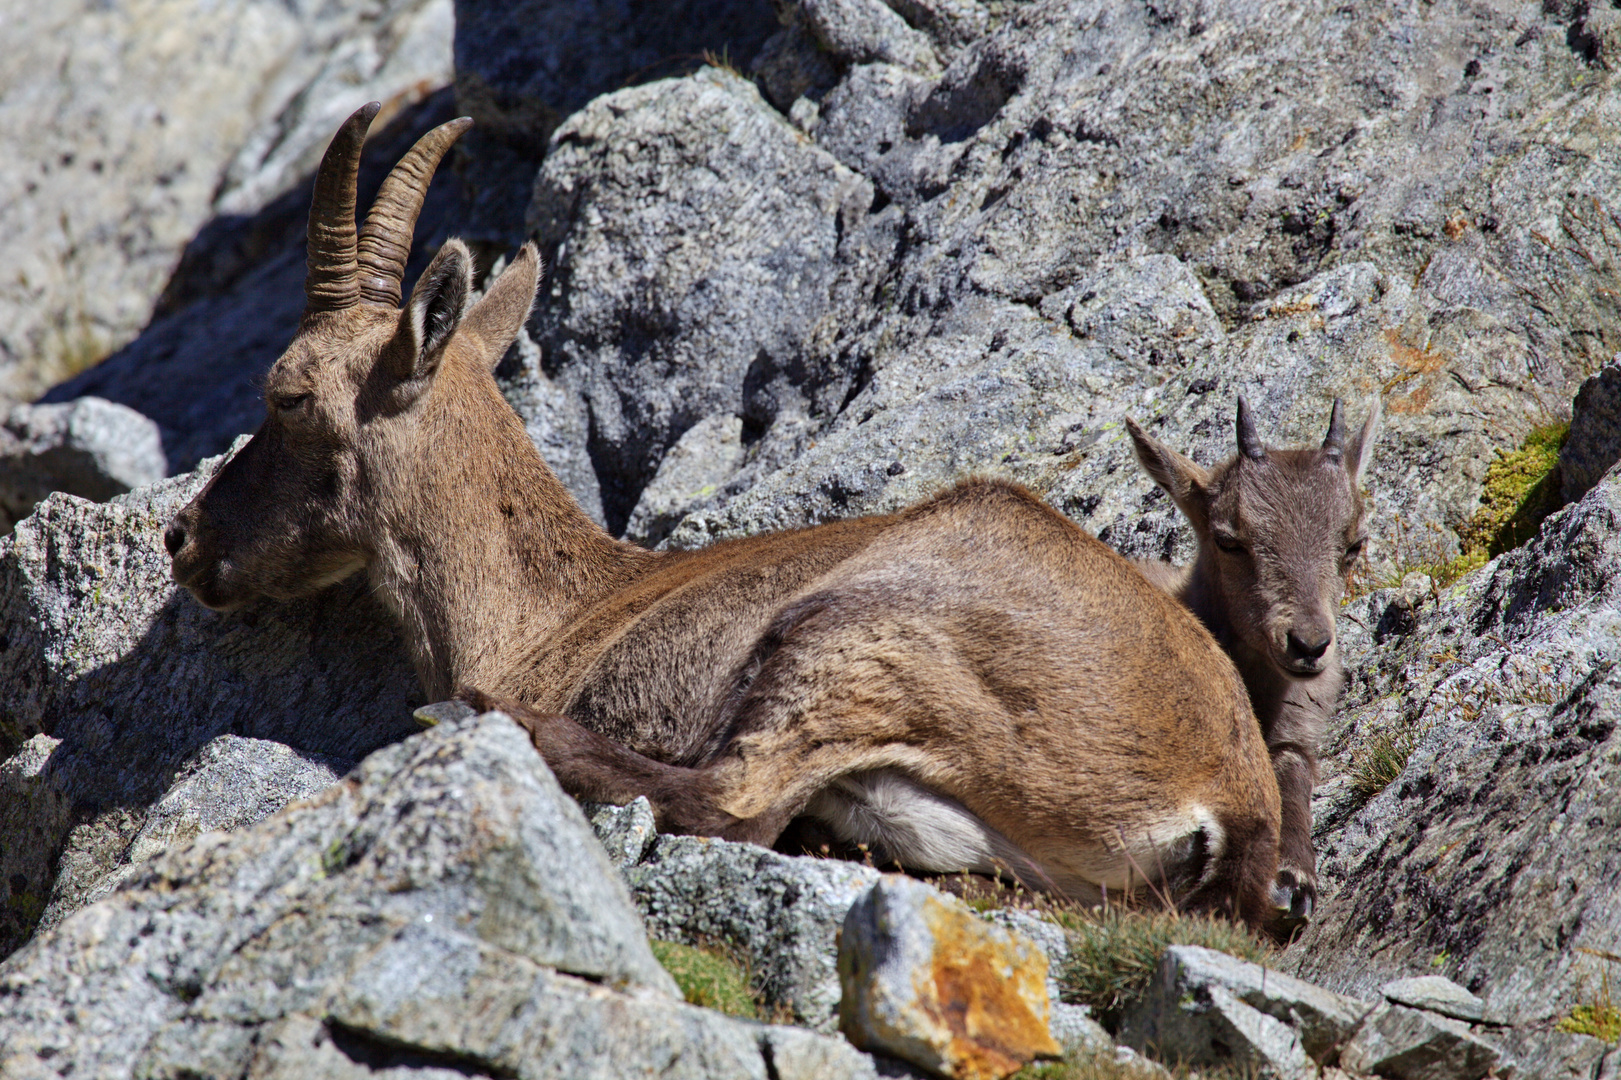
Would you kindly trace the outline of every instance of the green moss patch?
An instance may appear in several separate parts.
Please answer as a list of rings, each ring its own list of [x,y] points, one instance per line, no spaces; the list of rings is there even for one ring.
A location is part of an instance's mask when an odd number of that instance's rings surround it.
[[[654,955],[674,979],[687,1002],[734,1016],[755,1020],[760,1019],[760,1010],[747,967],[728,950],[718,947],[696,947],[655,939],[650,942]]]
[[[1621,1041],[1621,1011],[1608,1002],[1575,1006],[1570,1015],[1558,1021],[1557,1027],[1560,1031],[1591,1036],[1613,1044]]]
[[[1525,543],[1535,535],[1542,521],[1561,506],[1561,480],[1558,464],[1559,453],[1569,435],[1568,421],[1535,428],[1517,450],[1501,454],[1488,467],[1479,511],[1459,531],[1464,559],[1478,560],[1478,564]]]

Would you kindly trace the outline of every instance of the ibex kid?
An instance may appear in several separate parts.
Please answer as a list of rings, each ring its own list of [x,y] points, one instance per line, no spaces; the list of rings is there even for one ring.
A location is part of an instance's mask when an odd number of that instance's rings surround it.
[[[1151,560],[1136,563],[1147,576],[1184,603],[1226,649],[1242,676],[1268,745],[1282,798],[1281,858],[1272,898],[1283,922],[1297,926],[1310,918],[1315,905],[1317,881],[1311,833],[1310,795],[1316,778],[1318,745],[1345,681],[1335,640],[1335,616],[1352,570],[1368,541],[1362,479],[1380,423],[1377,398],[1361,430],[1346,444],[1341,401],[1335,400],[1327,434],[1319,449],[1273,450],[1262,445],[1246,401],[1238,398],[1237,454],[1208,470],[1152,438],[1134,420],[1126,420],[1141,465],[1170,496],[1193,527],[1199,545],[1195,562],[1184,569]]]

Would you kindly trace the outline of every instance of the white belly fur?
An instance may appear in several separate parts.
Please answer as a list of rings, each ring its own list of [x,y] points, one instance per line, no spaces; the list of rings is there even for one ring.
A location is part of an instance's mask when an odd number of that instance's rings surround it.
[[[927,788],[899,772],[881,771],[846,776],[814,797],[804,812],[821,822],[843,841],[877,848],[908,869],[939,873],[970,872],[1012,877],[1031,889],[1057,892],[1085,903],[1098,903],[1109,893],[1122,898],[1145,891],[1145,877],[1157,885],[1165,873],[1163,858],[1179,863],[1194,834],[1203,830],[1210,848],[1208,874],[1225,843],[1222,829],[1206,808],[1196,805],[1095,847],[1067,852],[1060,863],[1043,866],[957,800]]]

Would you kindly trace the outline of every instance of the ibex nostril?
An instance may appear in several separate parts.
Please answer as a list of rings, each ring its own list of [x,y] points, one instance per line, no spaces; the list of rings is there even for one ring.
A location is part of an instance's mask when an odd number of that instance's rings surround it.
[[[1327,633],[1307,639],[1300,636],[1291,630],[1287,635],[1287,642],[1290,653],[1303,659],[1314,660],[1321,658],[1332,642],[1332,635]]]
[[[185,544],[187,538],[185,528],[176,520],[171,522],[166,529],[164,535],[165,546],[171,557],[177,554]]]

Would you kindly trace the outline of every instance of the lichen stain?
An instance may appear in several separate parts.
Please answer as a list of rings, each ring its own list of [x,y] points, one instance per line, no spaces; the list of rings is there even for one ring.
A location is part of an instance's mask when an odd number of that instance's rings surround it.
[[[1001,1080],[1038,1057],[1058,1057],[1062,1051],[1050,1035],[1046,1013],[1045,965],[1041,956],[1018,956],[1015,946],[987,940],[978,918],[933,900],[925,906],[935,942],[931,994],[919,994],[919,1001],[952,1036],[946,1054],[951,1063],[951,1075],[962,1080]]]

